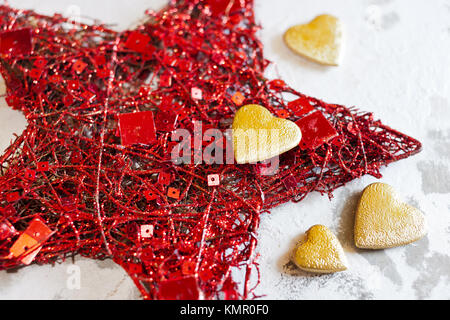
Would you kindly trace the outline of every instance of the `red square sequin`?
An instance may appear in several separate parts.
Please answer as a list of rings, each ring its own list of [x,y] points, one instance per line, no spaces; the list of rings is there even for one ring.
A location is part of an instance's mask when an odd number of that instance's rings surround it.
[[[239,91],[237,92],[233,95],[231,99],[232,99],[232,100],[237,106],[241,106],[245,99],[245,98]]]
[[[207,0],[206,3],[210,6],[212,14],[215,15],[219,15],[224,13],[225,11],[230,10],[227,12],[231,13],[244,7],[247,1],[249,0],[235,0],[231,3],[231,1],[219,0]]]
[[[24,175],[25,179],[32,181],[34,181],[36,176],[36,171],[31,169],[25,169],[25,171]]]
[[[180,197],[180,190],[175,188],[169,187],[171,188],[168,188],[167,196],[173,199],[174,199],[178,200]]]
[[[203,97],[202,90],[196,87],[192,87],[194,88],[191,88],[191,96],[193,100],[202,100],[202,95]]]
[[[172,78],[171,74],[167,72],[163,72],[160,76],[159,79],[159,83],[160,87],[171,87],[172,85]]]
[[[300,128],[302,132],[302,138],[300,142],[300,146],[302,150],[309,149],[314,149],[329,141],[339,135],[334,128],[324,116],[321,112],[315,112],[297,121],[296,123]]]
[[[220,178],[219,174],[211,174],[207,176],[208,182],[208,186],[219,186],[220,184]]]
[[[145,192],[144,190],[144,197],[145,197],[147,201],[151,201],[157,199],[158,197],[158,196],[154,191],[150,190],[146,190]]]
[[[9,202],[14,202],[18,201],[21,197],[19,192],[11,192],[6,195],[6,200]]]
[[[86,63],[81,60],[77,60],[73,63],[72,68],[76,73],[80,74],[86,69],[87,65]]]
[[[304,98],[300,98],[295,100],[288,103],[288,107],[295,115],[300,116],[307,114],[316,109],[310,104],[308,99]]]
[[[23,264],[28,265],[34,260],[34,258],[39,252],[42,247],[42,244],[49,239],[54,232],[39,218],[34,218],[31,222],[27,229],[23,232],[10,249],[10,254],[17,259],[18,257]]]
[[[108,68],[99,67],[96,72],[96,75],[100,78],[106,78],[110,76],[110,70],[106,69]]]
[[[154,231],[154,227],[153,225],[149,225],[145,224],[147,225],[141,225],[140,230],[140,236],[143,238],[151,238],[153,235]]]
[[[156,130],[161,131],[170,132],[174,130],[176,126],[178,115],[170,111],[164,112],[165,111],[160,111],[156,114],[155,119],[155,124]]]
[[[158,180],[157,182],[162,185],[169,185],[172,181],[172,177],[170,173],[164,172],[160,172],[158,176]]]
[[[136,31],[134,31],[129,34],[125,43],[125,47],[127,48],[143,54],[152,54],[154,50],[154,48],[151,44],[151,38],[147,35],[143,33]]]
[[[122,141],[122,145],[126,146],[136,144],[150,144],[156,141],[156,133],[154,120],[152,111],[143,111],[145,112],[128,113],[119,115],[119,128],[120,134]]]
[[[0,32],[0,54],[21,55],[27,55],[31,53],[32,49],[32,37],[31,33],[32,33],[31,29],[27,28],[23,29],[11,31]]]
[[[159,300],[199,300],[201,297],[200,290],[197,283],[197,279],[193,276],[189,276],[189,277],[167,280],[160,283],[159,288]]]
[[[4,220],[3,222],[0,222],[0,241],[1,241],[14,236],[17,232],[13,225],[11,225],[8,221]]]
[[[49,170],[49,163],[48,161],[44,161],[42,162],[38,162],[37,165],[37,171],[41,172],[45,172]]]

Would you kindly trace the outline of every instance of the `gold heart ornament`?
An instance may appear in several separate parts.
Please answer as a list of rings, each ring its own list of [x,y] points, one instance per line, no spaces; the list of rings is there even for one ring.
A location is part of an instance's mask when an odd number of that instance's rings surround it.
[[[294,26],[288,29],[284,35],[284,39],[287,46],[296,53],[302,56],[324,65],[331,65],[335,66],[339,64],[341,55],[342,40],[343,36],[342,27],[340,20],[333,16],[327,14],[318,16],[308,24]]]
[[[275,117],[265,108],[259,105],[252,104],[244,106],[237,111],[234,118],[232,126],[233,132],[233,142],[235,158],[238,164],[253,163],[270,159],[283,153],[299,145],[302,136],[300,128],[294,122],[284,119]]]
[[[292,261],[301,269],[309,272],[322,273],[333,273],[346,270],[348,263],[342,247],[339,241],[331,231],[326,227],[322,225],[315,225],[308,230],[306,234],[306,240],[298,245],[292,257]]]
[[[426,234],[425,225],[425,218],[421,211],[401,201],[395,191],[390,185],[382,183],[374,183],[365,188],[362,195],[357,208],[354,230],[354,237],[355,243],[358,248],[369,249],[382,249],[405,245],[420,239]]]

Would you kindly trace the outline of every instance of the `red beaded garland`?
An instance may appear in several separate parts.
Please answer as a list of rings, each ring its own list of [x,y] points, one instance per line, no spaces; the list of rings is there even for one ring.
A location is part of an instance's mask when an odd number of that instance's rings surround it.
[[[249,0],[177,0],[159,12],[148,11],[148,22],[131,31],[115,32],[101,25],[87,25],[73,22],[59,15],[48,17],[29,11],[0,6],[0,68],[7,85],[7,101],[10,106],[25,113],[29,125],[0,158],[0,269],[9,269],[22,265],[23,259],[32,254],[36,264],[56,263],[76,254],[95,259],[111,258],[126,270],[146,299],[205,298],[243,299],[254,297],[250,274],[258,266],[255,262],[256,233],[261,214],[287,201],[301,201],[309,192],[316,191],[327,194],[351,180],[366,174],[380,177],[379,167],[421,151],[419,142],[376,121],[371,114],[324,102],[304,95],[289,87],[281,80],[269,81],[262,76],[269,61],[264,60],[262,46],[255,35],[258,28],[254,21],[253,2]],[[177,165],[169,160],[173,144],[170,138],[172,130],[183,128],[193,131],[195,121],[202,121],[204,128],[228,129],[237,108],[245,102],[261,104],[272,112],[297,122],[306,135],[303,145],[280,156],[277,174],[262,175],[266,165],[196,164]],[[48,228],[44,238],[36,237],[40,250],[22,247],[25,253],[14,256],[10,251],[36,219]],[[236,267],[246,270],[242,291],[231,274]],[[287,93],[295,98],[286,100]]]

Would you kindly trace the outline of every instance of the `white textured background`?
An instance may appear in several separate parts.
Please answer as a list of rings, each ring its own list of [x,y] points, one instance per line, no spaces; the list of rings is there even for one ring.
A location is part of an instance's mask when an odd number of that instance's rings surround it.
[[[450,34],[450,0],[423,0],[255,0],[257,20],[264,26],[260,34],[265,47],[266,57],[275,63],[268,70],[268,77],[281,77],[298,90],[329,102],[358,106],[365,111],[372,111],[387,124],[422,141],[425,149],[417,156],[395,163],[383,170],[383,181],[394,186],[407,202],[420,208],[426,215],[429,231],[428,237],[406,247],[371,252],[356,249],[351,241],[355,206],[362,188],[376,180],[370,176],[359,179],[336,191],[334,200],[314,193],[299,204],[287,204],[262,217],[258,246],[261,280],[257,293],[271,299],[450,299]],[[81,290],[67,289],[67,269],[72,262],[54,266],[31,266],[12,273],[0,272],[0,299],[137,299],[139,295],[132,282],[120,268],[110,261],[97,262],[78,258],[75,262],[81,269]],[[315,16],[324,13],[335,14],[346,26],[346,47],[342,65],[338,67],[323,67],[309,62],[291,53],[283,44],[282,35],[289,26],[307,22]],[[298,239],[313,224],[324,224],[330,227],[342,242],[350,263],[350,270],[334,275],[314,276],[298,271],[286,258]],[[34,8],[43,13],[66,12],[72,4],[81,8],[81,14],[115,24],[118,30],[136,25],[143,17],[144,9],[160,9],[167,0],[70,0],[14,0],[9,3],[19,8]],[[0,98],[0,151],[6,148],[15,132],[20,134],[26,123],[22,115],[8,108],[4,100]]]

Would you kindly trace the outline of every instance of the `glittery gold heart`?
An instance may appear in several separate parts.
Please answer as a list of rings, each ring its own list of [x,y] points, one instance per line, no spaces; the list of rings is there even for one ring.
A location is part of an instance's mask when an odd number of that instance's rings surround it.
[[[259,105],[245,105],[236,112],[232,125],[233,133],[233,142],[235,158],[238,164],[251,163],[267,160],[279,155],[297,146],[302,137],[300,128],[294,122],[284,119],[275,117],[265,108]]]
[[[328,65],[338,65],[340,60],[342,41],[342,27],[340,22],[336,17],[329,15],[321,15],[318,16],[308,24],[299,25],[289,28],[284,35],[284,40],[288,47],[296,53],[321,64]]]
[[[332,273],[346,270],[348,263],[341,245],[339,241],[329,229],[322,225],[316,225],[307,230],[306,241],[302,243],[296,248],[292,258],[293,262],[301,269],[306,271],[320,273]]]
[[[426,234],[425,225],[425,219],[421,211],[401,201],[393,188],[389,185],[382,183],[375,183],[368,186],[363,192],[357,210],[354,231],[354,237],[356,246],[360,248],[369,249],[381,249],[404,245],[415,241],[421,238]]]

